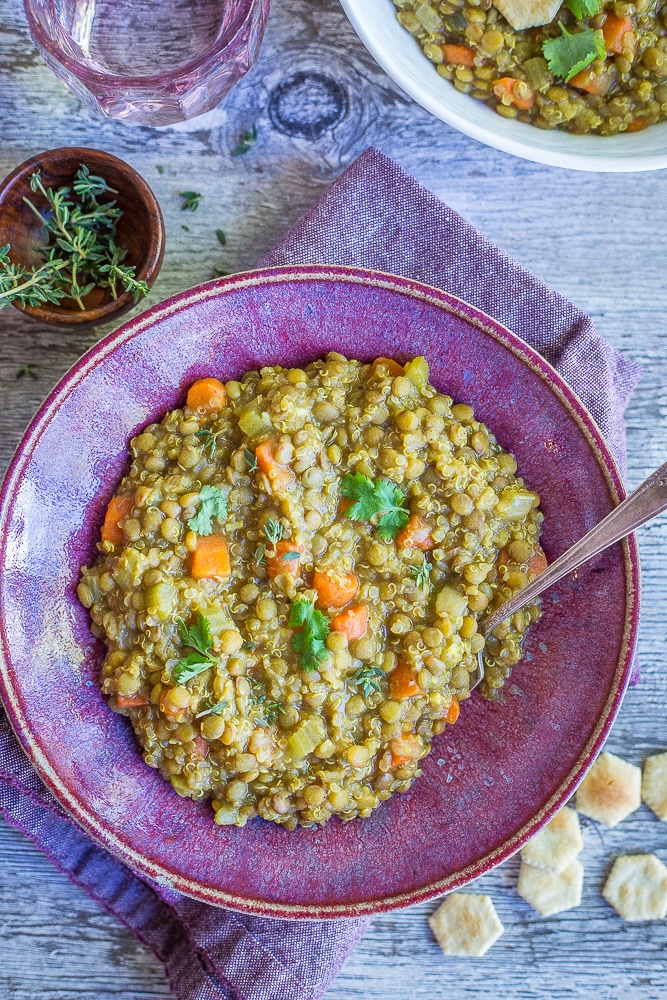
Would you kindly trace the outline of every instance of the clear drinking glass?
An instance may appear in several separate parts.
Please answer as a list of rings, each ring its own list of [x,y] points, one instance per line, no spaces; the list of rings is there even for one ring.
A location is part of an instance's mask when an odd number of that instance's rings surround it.
[[[256,61],[266,24],[271,0],[23,0],[32,36],[49,67],[88,106],[101,110],[104,115],[140,124],[158,126],[192,118],[214,108]]]

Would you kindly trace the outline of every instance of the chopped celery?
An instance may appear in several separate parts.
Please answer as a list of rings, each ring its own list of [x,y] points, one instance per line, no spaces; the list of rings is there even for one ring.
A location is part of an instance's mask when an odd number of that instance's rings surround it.
[[[113,577],[122,589],[128,591],[136,587],[139,583],[144,572],[147,567],[147,558],[135,548],[128,548],[122,554],[112,572]]]
[[[167,583],[159,583],[147,589],[144,593],[145,604],[147,612],[160,618],[165,619],[169,617],[176,604],[178,596],[178,591],[176,587]]]
[[[511,486],[505,488],[500,495],[495,511],[496,516],[502,520],[509,521],[517,521],[523,519],[533,507],[535,502],[538,498],[536,494],[528,490]]]
[[[467,600],[466,596],[462,594],[451,586],[445,585],[440,589],[436,599],[436,610],[439,615],[448,617],[453,620],[464,614],[467,607]]]
[[[312,718],[304,720],[287,741],[287,749],[292,758],[297,760],[305,758],[308,754],[313,752],[318,745],[323,741],[326,735],[326,728],[322,719],[316,718]]]
[[[405,365],[405,376],[420,390],[424,388],[428,381],[429,375],[429,367],[425,357],[419,355]]]
[[[249,403],[241,411],[239,417],[239,426],[243,433],[251,439],[255,440],[264,437],[272,431],[272,424],[269,415],[263,411],[259,411],[254,403]]]

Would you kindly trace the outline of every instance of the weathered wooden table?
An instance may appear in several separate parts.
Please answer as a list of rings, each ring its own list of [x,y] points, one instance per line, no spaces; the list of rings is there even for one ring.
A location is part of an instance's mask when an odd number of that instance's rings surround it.
[[[582,174],[551,169],[500,154],[454,132],[406,99],[375,65],[350,28],[336,0],[275,0],[260,62],[220,110],[182,130],[157,131],[104,121],[90,114],[50,73],[31,44],[20,0],[6,0],[0,9],[0,175],[39,150],[60,145],[92,145],[123,156],[144,174],[160,198],[169,231],[164,268],[149,298],[152,303],[210,277],[214,266],[237,270],[253,266],[349,162],[371,143],[381,147],[507,251],[592,315],[603,336],[644,364],[647,372],[627,412],[631,486],[667,458],[667,172],[632,175]],[[667,862],[667,828],[644,807],[612,832],[585,822],[585,889],[582,907],[544,921],[515,894],[518,863],[514,860],[481,881],[479,888],[492,894],[507,931],[484,962],[443,959],[425,924],[433,903],[378,918],[327,995],[327,1000],[415,1000],[488,997],[492,1000],[534,1000],[594,997],[604,1000],[656,1000],[667,996],[667,924],[624,925],[599,895],[615,853],[654,851]],[[0,822],[0,999],[85,1000],[158,998],[170,996],[161,967],[125,930],[65,878],[20,834]],[[644,587],[640,653],[644,681],[629,693],[607,746],[635,763],[667,746],[667,644],[663,595],[667,574],[667,517],[640,532]],[[64,333],[34,324],[10,309],[0,314],[0,459],[4,466],[34,410],[57,379],[104,330]],[[320,106],[283,96],[284,120],[266,110],[276,86],[303,72]],[[256,122],[260,136],[250,156],[229,156],[241,132]],[[197,214],[182,213],[176,193],[186,186],[204,194]],[[347,109],[338,124],[325,126],[339,114],[337,87],[347,95]],[[38,379],[16,377],[23,365],[33,363]],[[226,249],[216,243],[216,226],[229,234]]]

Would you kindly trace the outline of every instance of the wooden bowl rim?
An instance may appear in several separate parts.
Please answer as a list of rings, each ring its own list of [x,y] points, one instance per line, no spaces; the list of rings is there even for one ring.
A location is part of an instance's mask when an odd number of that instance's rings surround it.
[[[150,287],[156,279],[163,261],[166,239],[164,220],[158,200],[147,182],[130,164],[118,157],[105,151],[87,147],[58,147],[35,155],[18,165],[0,184],[0,206],[13,187],[24,180],[29,174],[48,165],[74,161],[78,164],[84,162],[92,168],[103,170],[105,165],[111,165],[122,174],[128,185],[135,190],[151,216],[149,251],[142,263],[137,266],[137,279],[146,281]],[[14,304],[15,308],[27,315],[52,325],[67,327],[99,323],[121,312],[125,312],[134,305],[134,295],[126,290],[115,299],[94,308],[69,314],[42,306],[22,306]]]

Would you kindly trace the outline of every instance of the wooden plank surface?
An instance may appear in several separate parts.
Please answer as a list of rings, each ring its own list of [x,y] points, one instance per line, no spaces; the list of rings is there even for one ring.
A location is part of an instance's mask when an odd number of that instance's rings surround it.
[[[90,145],[122,155],[145,175],[161,201],[168,227],[168,252],[150,303],[211,276],[213,265],[235,270],[253,266],[350,161],[371,143],[379,146],[517,259],[588,311],[605,337],[645,365],[647,372],[627,411],[631,485],[667,458],[667,174],[595,175],[551,169],[500,154],[454,132],[408,101],[375,65],[352,32],[336,0],[275,0],[260,62],[218,111],[184,129],[156,131],[104,121],[92,115],[52,76],[31,45],[20,0],[5,0],[0,10],[0,175],[40,149],[62,145]],[[433,943],[426,922],[432,903],[378,918],[327,994],[327,1000],[427,1000],[432,998],[530,1000],[597,997],[601,1000],[658,1000],[667,994],[667,924],[624,925],[601,899],[600,889],[616,853],[654,851],[667,862],[667,829],[644,807],[612,832],[585,821],[585,892],[581,908],[545,921],[515,895],[517,864],[514,860],[481,881],[479,888],[492,894],[507,931],[485,961],[445,960]],[[170,997],[161,967],[123,928],[72,885],[20,834],[0,822],[0,998],[10,1000],[139,1000]],[[667,746],[667,675],[663,593],[667,572],[667,520],[663,518],[641,532],[644,589],[640,652],[644,682],[628,694],[608,747],[636,763]],[[5,464],[34,410],[53,384],[103,330],[64,333],[38,325],[9,310],[0,314],[0,461]],[[339,123],[317,135],[321,104],[282,103],[283,118],[275,115],[276,87],[289,98],[289,81],[305,73],[318,93],[317,73],[332,82],[321,92],[336,113],[339,87],[347,106]],[[246,157],[229,157],[242,131],[256,122],[260,133],[255,149]],[[204,194],[197,214],[182,213],[176,192],[187,186]],[[39,380],[15,377],[26,362],[35,364]],[[217,226],[228,233],[228,247],[220,248],[214,235]]]

